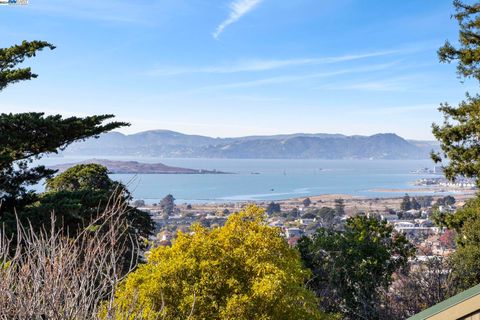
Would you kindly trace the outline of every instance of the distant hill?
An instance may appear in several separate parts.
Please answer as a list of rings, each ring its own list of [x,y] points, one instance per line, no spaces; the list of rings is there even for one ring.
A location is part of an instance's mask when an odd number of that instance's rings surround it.
[[[416,140],[415,140],[406,140],[409,142],[419,147],[424,148],[429,148],[435,150],[439,150],[440,148],[440,143],[437,141]]]
[[[149,156],[170,158],[174,157],[193,158],[229,158],[300,159],[427,159],[432,149],[438,149],[438,145],[430,141],[408,141],[393,133],[377,134],[370,136],[349,136],[338,134],[294,134],[263,136],[252,136],[233,138],[217,138],[195,135],[189,135],[167,130],[154,130],[129,135],[113,132],[101,135],[99,139],[91,139],[70,146],[63,152],[68,155],[97,156]]]
[[[167,166],[167,165],[160,163],[142,163],[135,161],[116,161],[100,159],[90,159],[77,163],[68,163],[57,165],[50,167],[61,172],[66,170],[69,168],[79,164],[87,164],[94,163],[102,165],[108,169],[110,173],[117,174],[224,174],[224,172],[217,171],[201,170]]]

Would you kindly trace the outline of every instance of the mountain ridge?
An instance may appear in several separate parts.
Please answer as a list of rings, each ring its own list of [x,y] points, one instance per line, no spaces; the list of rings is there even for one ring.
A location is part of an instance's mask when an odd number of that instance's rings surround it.
[[[117,132],[104,133],[98,138],[72,144],[63,153],[68,155],[117,156],[147,156],[169,158],[231,158],[286,159],[427,159],[432,149],[438,149],[438,144],[433,141],[407,140],[394,133],[380,133],[368,136],[318,133],[304,133],[282,134],[265,136],[257,135],[229,138],[217,138],[199,135],[185,134],[169,130],[151,130],[128,135]]]

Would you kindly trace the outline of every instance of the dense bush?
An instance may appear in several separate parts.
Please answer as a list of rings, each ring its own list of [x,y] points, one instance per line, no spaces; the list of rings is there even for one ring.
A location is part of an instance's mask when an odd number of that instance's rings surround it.
[[[267,226],[264,221],[264,211],[256,207],[252,206],[239,213],[231,215],[223,227],[209,230],[197,225],[191,229],[191,233],[180,233],[171,247],[160,247],[152,250],[148,256],[148,263],[139,267],[136,271],[129,275],[116,294],[115,304],[118,319],[123,319],[129,315],[141,314],[144,319],[276,319],[318,319],[322,317],[318,310],[315,296],[304,287],[304,282],[311,274],[302,267],[298,251],[289,247],[278,229]]]

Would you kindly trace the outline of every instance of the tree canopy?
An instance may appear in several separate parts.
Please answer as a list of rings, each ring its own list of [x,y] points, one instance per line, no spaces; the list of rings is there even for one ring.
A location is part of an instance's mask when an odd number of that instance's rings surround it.
[[[281,207],[279,203],[276,203],[272,201],[272,202],[269,203],[266,209],[267,214],[271,215],[272,214],[281,212]]]
[[[38,218],[39,214],[43,209],[44,214],[53,211],[65,219],[68,217],[79,225],[96,216],[98,212],[105,210],[108,205],[112,205],[112,201],[122,202],[121,204],[128,204],[132,198],[130,193],[126,187],[121,183],[110,179],[107,168],[98,164],[81,164],[70,168],[64,172],[46,181],[47,191],[41,195],[39,201],[28,207],[26,211],[31,213],[33,211]],[[140,237],[147,238],[152,234],[154,229],[154,224],[149,214],[127,205],[125,218],[127,219],[134,235],[138,241]]]
[[[439,225],[457,232],[456,243],[457,247],[455,252],[451,255],[452,269],[451,277],[457,292],[465,290],[479,283],[480,283],[480,198],[478,197],[470,200],[461,208],[454,213],[438,212],[435,215],[435,222]]]
[[[458,107],[454,107],[444,102],[439,109],[444,115],[444,123],[432,125],[434,135],[441,144],[441,152],[432,154],[433,160],[440,163],[444,157],[449,160],[444,166],[444,172],[447,178],[453,180],[460,175],[477,179],[477,184],[480,185],[478,178],[480,170],[480,140],[478,135],[480,124],[480,96],[467,94],[466,100],[459,103]],[[454,16],[459,25],[459,47],[455,47],[448,41],[438,51],[440,61],[446,63],[457,62],[457,72],[460,78],[464,79],[469,78],[480,80],[480,36],[478,31],[480,26],[480,3],[466,4],[459,0],[455,0],[454,5],[456,9]]]
[[[408,194],[405,194],[400,205],[400,209],[404,211],[407,211],[412,209],[412,205],[410,197]]]
[[[308,207],[310,206],[312,202],[310,198],[308,197],[306,198],[302,201],[302,204],[305,206],[303,207]]]
[[[480,81],[480,66],[478,62],[480,61],[480,37],[478,33],[478,29],[480,26],[480,3],[467,4],[459,0],[454,0],[454,5],[456,12],[453,16],[457,21],[459,25],[459,42],[460,46],[456,48],[447,40],[443,46],[438,51],[440,61],[444,63],[450,63],[453,61],[457,61],[457,72],[460,77],[473,77]]]
[[[335,204],[335,210],[337,215],[342,216],[345,214],[345,207],[344,200],[341,198],[339,198],[334,200]]]
[[[175,209],[175,198],[170,194],[169,194],[163,198],[160,202],[159,205],[165,215],[171,215],[174,213]]]
[[[31,224],[34,230],[40,231],[41,228],[50,227],[52,213],[56,216],[57,228],[61,228],[71,236],[75,236],[94,220],[98,219],[102,213],[115,207],[122,207],[120,221],[128,227],[126,233],[134,242],[138,244],[140,249],[145,249],[146,241],[153,233],[155,226],[149,214],[130,206],[131,195],[124,185],[109,178],[107,169],[99,164],[82,164],[70,168],[64,172],[59,174],[55,177],[47,180],[47,191],[38,195],[38,200],[24,207],[20,213],[20,218],[22,222]],[[137,246],[128,246],[124,254],[125,270],[128,270],[130,261],[137,262],[139,253],[135,251]],[[7,232],[14,233],[16,226],[15,218],[11,215],[6,215],[4,220]],[[99,225],[104,222],[100,220],[95,223]]]
[[[313,276],[309,281],[309,287],[315,291],[320,299],[320,306],[322,310],[329,312],[340,312],[347,319],[378,319],[379,315],[378,303],[381,289],[386,289],[392,280],[392,274],[407,265],[408,259],[414,252],[413,247],[403,235],[394,233],[393,228],[385,222],[363,216],[358,216],[347,220],[344,231],[336,231],[324,228],[318,229],[312,238],[302,237],[297,244],[305,265],[312,270]]]
[[[34,198],[34,193],[27,187],[38,183],[43,179],[51,178],[55,171],[42,166],[31,166],[31,161],[49,153],[56,153],[76,141],[97,136],[102,133],[128,124],[120,122],[111,122],[103,125],[104,121],[113,118],[113,115],[104,115],[81,118],[76,117],[64,118],[60,115],[46,116],[42,113],[21,113],[19,114],[0,114],[0,192],[1,212],[12,212],[14,208],[20,209]]]
[[[7,236],[11,237],[17,233],[18,221],[38,232],[47,228],[52,221],[58,223],[65,235],[75,236],[110,205],[121,207],[121,218],[128,227],[124,236],[136,243],[151,235],[154,229],[153,221],[148,214],[127,206],[131,197],[125,186],[110,179],[106,168],[95,164],[76,166],[53,178],[56,171],[41,165],[33,165],[33,161],[46,154],[57,153],[72,143],[94,137],[110,130],[130,124],[122,122],[105,122],[115,116],[107,114],[84,117],[71,117],[65,118],[60,115],[51,115],[47,116],[43,113],[32,112],[13,114],[0,113],[0,225]],[[17,65],[24,62],[26,58],[34,57],[37,51],[47,48],[54,49],[53,45],[43,41],[25,41],[20,45],[0,49],[0,92],[10,84],[38,77],[28,68],[17,68]],[[125,253],[125,266],[139,256],[138,247],[134,243]],[[38,184],[46,179],[46,192],[39,194],[30,188]],[[57,219],[51,219],[52,213]]]
[[[467,93],[466,100],[459,103],[458,107],[453,107],[446,103],[442,104],[439,110],[444,113],[444,121],[442,125],[433,124],[433,134],[440,141],[442,152],[437,154],[432,154],[432,158],[438,162],[442,161],[442,157],[448,159],[448,163],[444,167],[445,176],[453,181],[457,176],[471,177],[476,179],[477,186],[480,186],[480,98],[478,94],[472,95]],[[480,199],[477,194],[477,199],[469,200],[466,205],[453,214],[446,212],[437,212],[435,216],[436,223],[457,231],[457,251],[451,256],[452,268],[452,276],[456,286],[460,291],[480,283],[480,232]],[[438,54],[441,62],[449,63],[456,62],[458,75],[463,80],[470,78],[480,82],[480,2],[469,4],[455,0],[454,5],[457,12],[452,16],[457,20],[459,27],[459,44],[457,48],[448,41],[439,49]],[[452,197],[446,197],[437,201],[437,205],[453,205],[456,200]]]
[[[310,275],[309,271],[303,268],[297,251],[289,246],[281,236],[279,229],[270,227],[266,224],[264,211],[258,207],[250,206],[241,212],[230,216],[224,226],[210,230],[197,225],[192,228],[190,233],[180,233],[171,247],[160,247],[152,250],[148,257],[148,263],[139,267],[136,271],[130,274],[118,291],[115,303],[119,311],[117,317],[123,319],[126,315],[140,312],[144,319],[276,319],[317,319],[322,317],[317,309],[315,296],[305,288],[303,283]]]
[[[56,47],[46,41],[24,41],[19,45],[15,45],[8,48],[0,48],[0,91],[1,91],[11,84],[21,81],[29,80],[33,78],[37,78],[38,74],[33,74],[30,67],[22,68],[14,68],[19,64],[23,63],[26,58],[30,58],[36,56],[36,53],[46,48],[53,50]]]
[[[107,168],[98,164],[79,164],[68,169],[64,172],[56,176],[55,178],[47,180],[46,186],[46,190],[55,192],[66,191],[81,191],[79,190],[108,191],[113,192],[116,187],[121,185],[119,183],[115,182],[109,178]]]
[[[122,122],[115,122],[103,123],[115,116],[111,115],[99,115],[81,118],[77,117],[64,118],[60,115],[54,115],[46,116],[42,113],[29,112],[31,113],[5,114],[0,114],[0,220],[5,212],[12,214],[14,210],[20,211],[26,205],[35,201],[37,195],[27,188],[53,176],[56,171],[40,166],[31,166],[31,162],[45,154],[56,153],[76,141],[80,141],[92,137],[96,137],[100,134],[130,124]],[[32,79],[37,77],[29,67],[17,69],[17,65],[23,63],[26,58],[34,57],[37,52],[45,48],[55,49],[50,43],[43,41],[25,41],[21,44],[6,48],[0,48],[0,92],[9,85],[18,82]]]

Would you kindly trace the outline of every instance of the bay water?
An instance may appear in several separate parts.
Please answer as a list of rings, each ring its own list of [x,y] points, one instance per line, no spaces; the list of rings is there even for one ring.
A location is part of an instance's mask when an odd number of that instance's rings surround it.
[[[108,160],[128,161],[132,160],[142,162],[155,163],[159,162],[172,166],[196,169],[216,170],[232,174],[112,174],[110,178],[126,183],[136,199],[142,199],[149,203],[159,202],[166,194],[171,194],[177,199],[177,203],[188,203],[279,200],[325,194],[347,194],[374,198],[402,196],[405,189],[417,189],[412,183],[419,178],[431,176],[427,174],[416,174],[410,172],[423,168],[433,168],[432,160],[311,160],[283,159],[183,159],[116,157],[109,156]],[[73,157],[51,157],[40,159],[39,163],[48,165],[83,161],[87,158]],[[419,190],[410,194],[425,194]],[[391,189],[403,190],[392,193]],[[42,191],[43,186],[38,186],[37,190]],[[389,192],[380,192],[381,189],[390,190]],[[96,157],[101,160],[108,157]]]

